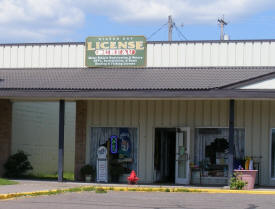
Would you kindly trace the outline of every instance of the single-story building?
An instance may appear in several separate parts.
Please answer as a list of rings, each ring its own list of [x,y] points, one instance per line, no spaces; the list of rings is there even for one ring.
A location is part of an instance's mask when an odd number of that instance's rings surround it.
[[[232,168],[247,157],[253,160],[255,169],[259,170],[257,183],[261,185],[275,185],[275,58],[275,40],[229,40],[219,41],[145,42],[145,66],[126,66],[115,65],[87,67],[87,48],[94,50],[93,46],[82,43],[54,43],[0,44],[0,170],[3,174],[2,165],[10,155],[20,149],[30,154],[30,159],[36,173],[57,172],[58,168],[63,172],[63,166],[69,171],[74,171],[76,179],[80,179],[80,168],[86,164],[97,166],[97,150],[101,145],[110,149],[110,140],[118,139],[116,146],[109,151],[109,159],[115,159],[116,165],[109,165],[109,175],[116,166],[122,167],[124,171],[120,178],[123,182],[131,170],[135,170],[142,183],[162,183],[191,184],[195,183],[208,184],[227,184]],[[114,57],[122,51],[99,51],[95,55]],[[133,56],[137,51],[128,49],[127,56]],[[103,47],[111,47],[105,40]],[[64,166],[62,161],[65,143]],[[129,43],[127,47],[134,48]]]

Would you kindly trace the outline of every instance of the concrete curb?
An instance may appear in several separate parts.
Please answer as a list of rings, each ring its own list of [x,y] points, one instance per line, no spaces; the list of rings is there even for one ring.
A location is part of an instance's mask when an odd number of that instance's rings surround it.
[[[4,194],[0,194],[0,200],[16,198],[17,197],[24,197],[24,196],[28,197],[32,196],[49,195],[54,195],[62,193],[73,192],[77,192],[92,191],[98,189],[103,189],[109,191],[122,191],[126,192],[130,191],[145,192],[181,192],[204,193],[216,193],[216,194],[220,193],[224,194],[228,193],[241,194],[253,194],[258,195],[256,194],[265,195],[275,195],[275,189],[274,191],[268,190],[230,190],[226,189],[196,188],[183,188],[161,187],[141,187],[137,186],[133,187],[128,187],[110,186],[112,187],[104,186],[81,186],[79,187],[75,187],[63,189],[46,190],[40,191],[28,192],[14,193]]]
[[[209,189],[199,188],[180,188],[162,187],[158,188],[154,187],[110,187],[100,187],[107,190],[120,191],[130,191],[149,192],[184,192],[203,193],[223,193],[250,194],[264,194],[275,195],[275,189],[274,191],[266,190],[239,190],[219,189],[213,189],[207,188]]]

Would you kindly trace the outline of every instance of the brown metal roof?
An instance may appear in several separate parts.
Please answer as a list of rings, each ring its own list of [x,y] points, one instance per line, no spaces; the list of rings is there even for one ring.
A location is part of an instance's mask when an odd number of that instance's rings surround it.
[[[223,97],[222,90],[225,86],[227,91],[224,90],[224,97],[231,96],[230,89],[230,85],[239,84],[243,82],[252,81],[260,77],[274,76],[275,72],[275,67],[200,67],[194,68],[141,68],[125,69],[117,68],[113,69],[97,68],[61,68],[15,69],[0,69],[0,97],[16,97],[20,96],[33,97],[64,97],[68,98],[111,97],[153,97],[157,98],[166,97],[196,97],[204,97],[204,93],[208,97]],[[233,91],[235,96],[238,91]],[[271,95],[269,91],[266,95]]]
[[[275,72],[275,67],[202,67],[200,68],[141,68],[125,69],[117,68],[113,69],[91,68],[76,68],[64,69],[60,68],[19,69],[0,69],[0,79],[3,79],[0,83],[0,89],[69,89],[104,90],[143,90],[147,89],[154,90],[190,90],[211,89],[218,88],[232,84],[237,83]]]

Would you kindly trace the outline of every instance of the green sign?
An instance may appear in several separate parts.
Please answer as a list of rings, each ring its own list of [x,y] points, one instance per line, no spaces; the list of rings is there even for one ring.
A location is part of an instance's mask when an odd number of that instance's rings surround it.
[[[146,50],[147,52],[146,38],[143,36],[106,36],[102,37],[88,37],[86,40],[86,54],[85,61],[87,67],[141,67],[146,66]]]

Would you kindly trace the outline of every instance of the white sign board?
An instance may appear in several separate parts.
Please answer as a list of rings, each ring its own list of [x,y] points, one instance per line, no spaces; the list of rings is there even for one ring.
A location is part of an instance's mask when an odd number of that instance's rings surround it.
[[[100,159],[105,159],[106,161],[107,155],[107,148],[103,146],[100,146],[97,151],[97,158]]]
[[[97,182],[108,182],[108,175],[107,158],[107,148],[103,146],[102,146],[98,148],[97,155]]]

